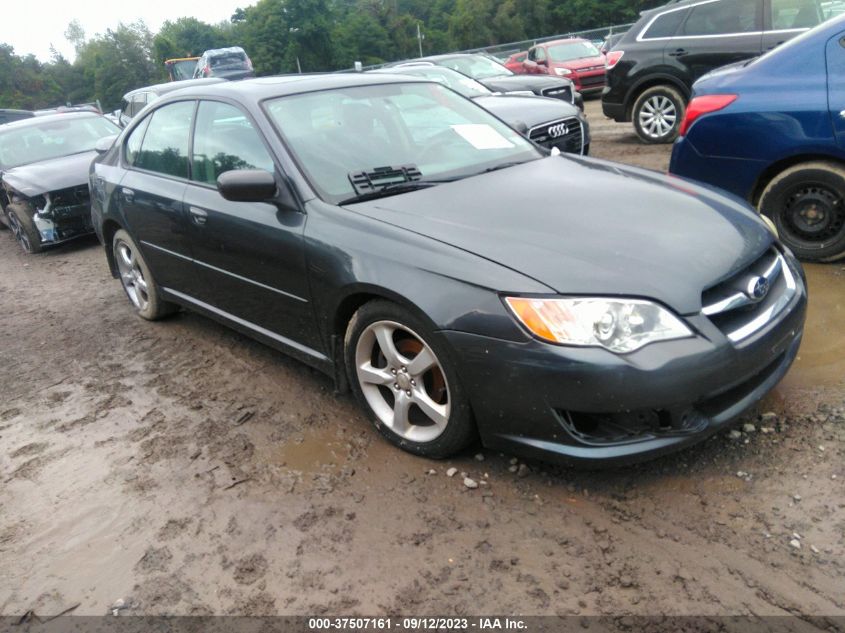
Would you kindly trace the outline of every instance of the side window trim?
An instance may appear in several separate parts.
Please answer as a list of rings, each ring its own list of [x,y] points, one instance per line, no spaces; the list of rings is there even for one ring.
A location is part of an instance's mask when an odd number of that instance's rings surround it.
[[[766,31],[760,30],[749,32],[732,33],[701,35],[676,35],[665,37],[655,37],[645,38],[644,35],[657,19],[669,13],[691,9],[699,6],[716,2],[720,2],[723,0],[702,0],[704,1],[667,10],[655,15],[639,32],[636,39],[638,42],[669,41],[679,39],[706,39],[726,37],[760,36]],[[683,23],[691,16],[692,10],[689,15],[687,15]],[[758,18],[761,18],[758,6]],[[683,24],[677,28],[682,28]]]
[[[194,112],[194,118],[189,141],[189,180],[190,184],[210,189],[217,190],[216,185],[202,181],[193,179],[193,166],[195,131],[199,112],[199,106],[202,102],[219,103],[233,107],[239,111],[246,119],[250,124],[261,142],[274,166],[274,176],[283,183],[286,182],[285,172],[281,167],[271,147],[270,147],[264,134],[260,129],[251,113],[242,108],[240,104],[224,99],[201,98],[196,101],[196,106]]]

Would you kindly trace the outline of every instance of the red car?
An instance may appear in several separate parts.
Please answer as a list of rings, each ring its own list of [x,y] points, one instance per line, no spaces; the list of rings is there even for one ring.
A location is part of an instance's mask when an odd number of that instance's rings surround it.
[[[588,40],[579,38],[570,38],[541,43],[531,48],[523,65],[525,74],[548,74],[568,78],[575,84],[575,89],[584,94],[601,92],[605,84],[605,57],[593,43]]]
[[[503,63],[510,71],[519,74],[525,73],[524,64],[528,55],[528,51],[524,51],[515,53],[506,59]]]

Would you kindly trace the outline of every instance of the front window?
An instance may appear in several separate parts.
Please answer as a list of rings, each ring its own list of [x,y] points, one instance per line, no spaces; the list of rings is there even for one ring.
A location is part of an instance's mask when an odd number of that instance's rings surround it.
[[[558,62],[563,62],[577,59],[597,57],[601,54],[598,49],[590,42],[571,42],[552,45],[548,47],[549,58],[553,61]]]
[[[377,168],[413,166],[420,171],[422,180],[433,181],[466,177],[512,162],[523,162],[541,157],[540,152],[523,137],[478,106],[440,85],[432,83],[397,83],[337,89],[278,98],[267,102],[267,110],[310,181],[324,199],[336,203],[354,197],[357,193],[350,181],[354,174],[374,172]]]
[[[477,80],[481,80],[494,77],[512,75],[513,73],[501,64],[483,55],[469,55],[465,56],[448,58],[440,62],[445,66],[469,76]]]
[[[771,0],[772,30],[787,30],[812,28],[823,21],[822,11],[817,0]]]
[[[102,138],[118,134],[120,130],[106,118],[99,116],[82,116],[64,115],[52,120],[44,120],[27,126],[0,132],[0,164],[6,169],[94,150],[97,142]]]

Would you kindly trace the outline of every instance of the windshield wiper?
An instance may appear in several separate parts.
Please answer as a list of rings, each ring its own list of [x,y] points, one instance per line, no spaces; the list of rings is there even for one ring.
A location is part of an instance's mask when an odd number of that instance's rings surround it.
[[[425,180],[420,180],[395,183],[383,186],[379,189],[355,195],[340,202],[339,205],[343,205],[377,199],[411,191],[432,187],[443,182],[448,182],[452,179],[439,180],[441,181]]]

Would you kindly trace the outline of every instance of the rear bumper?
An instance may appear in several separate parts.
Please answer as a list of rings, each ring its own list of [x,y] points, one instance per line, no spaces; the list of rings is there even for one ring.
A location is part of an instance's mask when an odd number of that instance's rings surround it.
[[[704,335],[649,345],[629,355],[617,355],[601,349],[554,346],[533,340],[517,343],[452,331],[443,333],[458,353],[462,376],[470,396],[484,446],[550,461],[601,467],[640,461],[693,444],[720,430],[767,394],[783,378],[796,356],[801,340],[806,308],[806,292],[803,285],[791,304],[774,321],[741,343],[711,340]]]
[[[606,89],[603,93],[602,102],[602,111],[605,116],[612,119],[617,122],[626,122],[626,108],[624,103],[617,103],[606,100]]]
[[[726,157],[710,157],[700,154],[689,137],[680,137],[673,146],[669,169],[670,173],[701,182],[726,190],[746,200],[750,200],[760,176],[767,167],[767,162]]]

